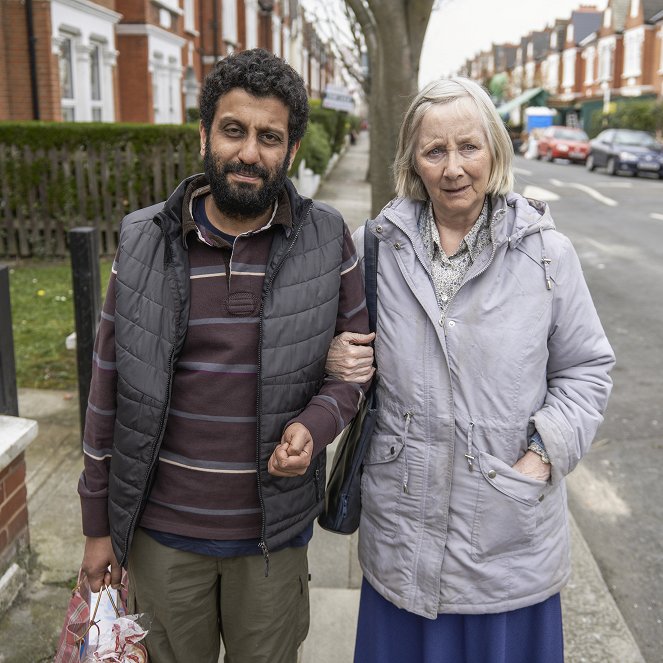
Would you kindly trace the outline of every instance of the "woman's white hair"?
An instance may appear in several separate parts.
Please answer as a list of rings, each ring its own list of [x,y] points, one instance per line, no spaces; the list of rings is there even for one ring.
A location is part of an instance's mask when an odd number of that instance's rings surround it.
[[[431,82],[415,97],[406,113],[400,129],[394,168],[395,184],[397,195],[425,201],[428,196],[422,181],[415,169],[415,153],[417,137],[424,115],[433,105],[449,103],[460,100],[468,100],[476,110],[487,138],[491,155],[491,171],[487,186],[487,194],[492,195],[502,195],[512,190],[514,185],[512,167],[514,153],[512,143],[502,120],[498,114],[493,103],[484,88],[472,80],[460,76]]]

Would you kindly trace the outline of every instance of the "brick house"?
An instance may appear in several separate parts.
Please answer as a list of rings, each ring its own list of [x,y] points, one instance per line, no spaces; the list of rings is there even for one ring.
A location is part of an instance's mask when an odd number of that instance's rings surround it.
[[[602,12],[593,7],[582,6],[580,9],[573,11],[566,31],[566,39],[562,56],[562,78],[559,99],[566,102],[572,102],[583,96],[583,86],[586,78],[584,68],[587,60],[582,58],[585,47],[583,42],[598,32],[602,22]],[[593,68],[593,62],[590,62],[590,72]]]
[[[115,27],[121,16],[115,10],[115,0],[100,0],[94,3],[82,0],[5,0],[0,5],[0,19],[2,39],[0,43],[0,119],[26,119],[91,121],[96,120],[113,121],[118,117],[117,94]]]
[[[620,91],[623,96],[638,96],[655,94],[660,91],[660,75],[659,70],[660,60],[655,60],[656,50],[661,47],[657,43],[657,31],[660,35],[660,26],[657,30],[656,22],[660,23],[660,15],[663,10],[663,0],[632,0],[625,20],[624,33],[624,63],[621,78],[621,87]]]
[[[304,78],[312,97],[320,97],[327,83],[341,82],[330,48],[320,38],[311,22],[306,21],[299,0],[3,0],[0,5],[0,120],[111,121],[157,123],[180,123],[187,120],[189,109],[196,109],[201,82],[216,62],[233,51],[261,47],[285,57]]]

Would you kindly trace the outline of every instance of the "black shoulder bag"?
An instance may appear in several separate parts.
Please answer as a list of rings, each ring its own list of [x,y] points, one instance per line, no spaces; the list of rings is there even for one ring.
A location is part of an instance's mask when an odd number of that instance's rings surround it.
[[[327,486],[324,510],[318,518],[319,525],[326,530],[343,534],[352,534],[359,526],[361,505],[360,486],[363,460],[374,429],[377,413],[376,374],[357,414],[341,435],[333,461]],[[370,331],[376,331],[377,303],[377,262],[379,241],[364,225],[364,263],[365,289]]]

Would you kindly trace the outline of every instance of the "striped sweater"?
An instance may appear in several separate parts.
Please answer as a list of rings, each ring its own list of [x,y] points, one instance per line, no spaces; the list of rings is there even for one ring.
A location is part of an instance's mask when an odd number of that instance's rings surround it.
[[[169,413],[156,476],[140,524],[151,529],[186,536],[223,540],[249,539],[260,536],[261,513],[258,497],[255,458],[258,333],[258,315],[266,263],[276,225],[292,225],[288,196],[281,196],[271,222],[260,230],[240,235],[232,245],[196,226],[191,213],[197,197],[208,195],[208,188],[193,185],[186,197],[182,215],[183,233],[189,256],[191,295],[188,333],[175,370]],[[84,534],[101,537],[109,533],[107,509],[107,484],[114,425],[116,381],[114,331],[115,273],[111,275],[94,353],[93,374],[84,436],[85,468],[79,484],[82,505]],[[315,456],[323,450],[355,414],[360,386],[326,379],[308,405],[295,420],[305,425],[313,435]],[[350,235],[346,227],[336,334],[345,331],[366,332],[368,327],[361,273]]]

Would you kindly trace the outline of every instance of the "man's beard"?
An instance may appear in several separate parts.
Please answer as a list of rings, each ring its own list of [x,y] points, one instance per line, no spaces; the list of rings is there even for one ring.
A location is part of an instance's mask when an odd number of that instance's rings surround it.
[[[289,167],[289,156],[288,154],[278,170],[269,172],[266,168],[253,164],[243,164],[239,161],[222,163],[220,159],[214,157],[208,143],[205,150],[204,161],[204,170],[210,185],[210,191],[217,208],[222,213],[234,219],[253,219],[266,212],[278,197],[284,185]],[[240,173],[244,175],[262,178],[262,184],[256,183],[230,182],[227,175],[231,173]]]

